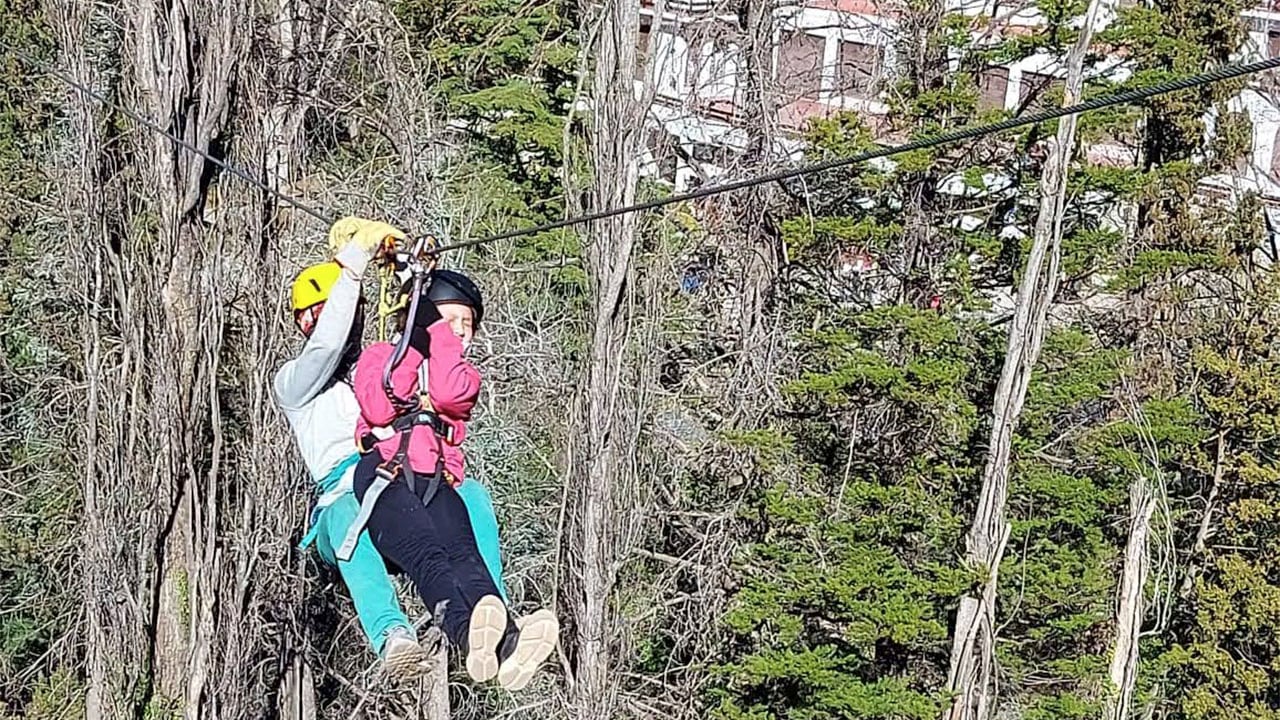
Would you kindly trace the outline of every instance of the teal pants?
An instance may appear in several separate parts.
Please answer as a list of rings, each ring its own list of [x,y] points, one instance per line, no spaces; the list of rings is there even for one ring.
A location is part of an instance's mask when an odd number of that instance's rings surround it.
[[[502,575],[498,525],[491,498],[486,487],[477,481],[469,479],[459,485],[458,492],[467,507],[469,517],[480,554],[504,602],[509,602]]]
[[[354,604],[360,624],[375,653],[380,655],[387,631],[398,626],[412,630],[412,626],[402,610],[384,560],[373,545],[366,531],[361,532],[352,557],[346,561],[337,561],[335,550],[343,541],[359,510],[359,505],[353,493],[346,493],[320,513],[314,529],[317,550],[325,562],[338,568]],[[480,553],[504,601],[509,600],[503,583],[497,520],[489,493],[482,484],[468,479],[460,485],[458,491],[466,506]]]
[[[354,604],[359,622],[375,653],[380,656],[387,632],[395,627],[403,627],[413,633],[413,627],[401,607],[384,560],[372,543],[367,532],[361,532],[354,551],[348,561],[338,561],[334,550],[342,544],[348,529],[359,511],[359,505],[353,493],[346,493],[320,513],[317,522],[316,548],[325,562],[338,568]]]

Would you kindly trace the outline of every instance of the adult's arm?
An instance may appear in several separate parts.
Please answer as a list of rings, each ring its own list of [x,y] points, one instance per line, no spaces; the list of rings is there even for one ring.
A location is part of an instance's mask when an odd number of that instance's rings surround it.
[[[285,363],[276,373],[274,386],[277,399],[281,406],[290,409],[300,408],[313,399],[328,384],[342,357],[353,322],[360,295],[360,280],[370,256],[352,242],[337,253],[335,260],[342,266],[342,270],[325,303],[311,335],[298,356]]]

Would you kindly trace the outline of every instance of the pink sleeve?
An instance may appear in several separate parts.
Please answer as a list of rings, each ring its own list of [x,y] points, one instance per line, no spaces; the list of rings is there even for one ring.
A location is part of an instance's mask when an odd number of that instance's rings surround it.
[[[353,389],[364,419],[372,426],[384,426],[390,424],[398,414],[382,386],[383,369],[395,350],[391,343],[381,342],[372,344],[362,352],[357,362],[353,379]],[[423,359],[417,350],[409,348],[404,357],[394,370],[391,377],[393,389],[397,396],[406,400],[412,400],[416,390],[417,370]]]
[[[480,386],[479,371],[462,357],[463,347],[460,339],[455,336],[447,323],[441,321],[433,324],[427,329],[430,335],[430,353],[428,369],[429,394],[434,408],[443,415],[463,420],[468,419],[478,397]]]

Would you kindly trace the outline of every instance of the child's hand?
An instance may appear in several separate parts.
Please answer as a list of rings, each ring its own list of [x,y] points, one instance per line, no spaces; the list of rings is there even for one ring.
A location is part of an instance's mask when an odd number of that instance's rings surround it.
[[[425,328],[442,319],[440,312],[436,304],[429,300],[425,294],[419,298],[416,313],[414,320],[414,325]]]
[[[419,351],[423,357],[430,357],[430,336],[427,328],[442,319],[436,305],[425,298],[421,296],[410,334],[410,346]]]
[[[410,331],[409,346],[420,353],[425,358],[430,357],[430,335],[424,326],[416,325]]]

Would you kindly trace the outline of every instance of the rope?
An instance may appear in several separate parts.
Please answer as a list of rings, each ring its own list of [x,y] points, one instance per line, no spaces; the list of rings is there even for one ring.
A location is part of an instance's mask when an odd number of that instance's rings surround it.
[[[1000,121],[927,136],[904,144],[884,147],[850,156],[841,157],[726,183],[706,186],[690,192],[504,232],[436,247],[430,251],[432,255],[606,219],[626,214],[656,209],[671,205],[865,162],[871,160],[981,137],[1064,117],[1093,111],[1121,104],[1131,104],[1158,96],[1252,74],[1280,67],[1280,56],[1248,64],[1226,66],[1201,74],[1163,82],[1148,87],[1100,96],[1084,102]],[[45,70],[49,74],[86,95],[125,114],[183,148],[200,156],[278,199],[295,207],[327,225],[334,221],[322,213],[275,189],[241,169],[231,165],[184,141],[154,122],[130,110],[63,74],[53,70]],[[41,64],[27,55],[15,50],[36,65]]]
[[[333,218],[328,217],[318,210],[276,189],[242,169],[232,165],[216,157],[173,134],[157,123],[135,112],[62,73],[51,69],[46,69],[45,72],[81,93],[99,102],[124,114],[145,127],[165,137],[178,146],[201,157],[237,177],[255,186],[273,197],[294,207],[328,226],[334,222]],[[20,51],[14,51],[33,64],[40,65],[32,57]]]
[[[884,147],[851,156],[842,157],[727,183],[708,186],[689,192],[614,209],[606,210],[442,246],[436,251],[441,252],[469,247],[606,219],[625,214],[650,210],[674,204],[829,170],[877,159],[980,137],[1063,117],[1093,111],[1120,104],[1130,104],[1157,96],[1280,67],[1280,56],[1249,64],[1226,66],[1210,72],[1123,92],[1100,96],[1088,101],[989,124],[969,127],[945,133],[930,135],[902,145]]]

